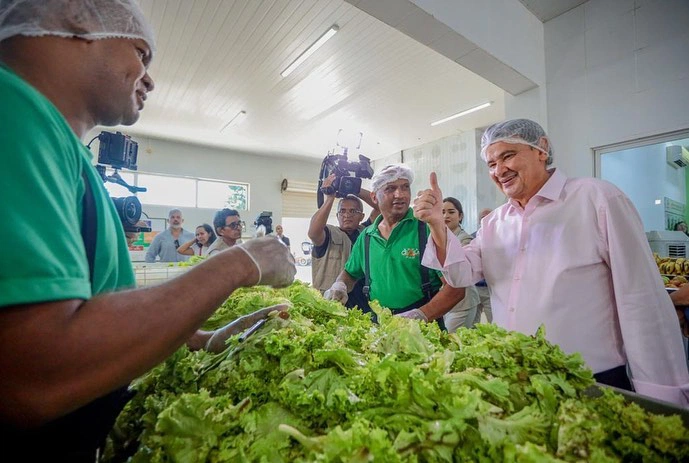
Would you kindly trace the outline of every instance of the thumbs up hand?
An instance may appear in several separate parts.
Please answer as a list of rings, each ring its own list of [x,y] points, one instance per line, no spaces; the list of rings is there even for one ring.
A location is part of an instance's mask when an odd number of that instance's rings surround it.
[[[434,225],[444,226],[444,219],[442,213],[442,202],[443,196],[437,181],[436,172],[430,173],[430,182],[431,188],[419,192],[414,200],[413,210],[416,218],[433,226]]]

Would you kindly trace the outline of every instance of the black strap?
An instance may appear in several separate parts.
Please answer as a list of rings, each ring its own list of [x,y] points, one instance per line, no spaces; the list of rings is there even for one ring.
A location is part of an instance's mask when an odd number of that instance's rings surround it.
[[[364,259],[365,262],[364,275],[365,280],[363,288],[363,292],[367,300],[370,300],[370,284],[371,286],[369,253],[370,241],[370,234],[366,233],[365,236]],[[434,292],[430,280],[429,269],[419,262],[419,266],[421,275],[421,289],[423,296],[422,300],[424,304],[433,298]],[[418,221],[419,258],[420,262],[422,258],[427,244],[427,234],[426,225],[423,221]],[[415,305],[420,301],[417,301],[411,305]]]
[[[82,201],[82,222],[81,233],[86,253],[89,266],[89,280],[93,283],[95,262],[97,218],[97,212],[95,204],[95,198],[89,181],[86,174],[85,168],[82,172],[82,178],[84,186],[84,195]]]
[[[426,224],[419,220],[418,223],[419,255],[419,265],[421,276],[421,288],[423,296],[427,302],[431,300],[433,296],[432,286],[430,280],[429,269],[420,264],[424,254],[427,242],[427,235]]]
[[[370,272],[369,250],[370,242],[370,234],[365,233],[365,247],[364,251],[365,269],[365,278],[364,285],[362,291],[366,299],[366,300],[370,301],[370,283],[371,285]]]

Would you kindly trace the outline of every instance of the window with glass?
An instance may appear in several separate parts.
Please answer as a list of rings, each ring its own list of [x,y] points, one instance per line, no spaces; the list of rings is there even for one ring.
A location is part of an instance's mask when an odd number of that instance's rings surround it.
[[[146,192],[136,193],[142,204],[151,205],[204,208],[215,209],[230,208],[245,211],[249,209],[249,184],[245,183],[212,180],[137,172],[119,172],[120,177],[131,185],[146,188]],[[125,187],[106,181],[105,186],[111,196],[127,196],[131,194]],[[111,176],[115,171],[109,168],[106,173]]]

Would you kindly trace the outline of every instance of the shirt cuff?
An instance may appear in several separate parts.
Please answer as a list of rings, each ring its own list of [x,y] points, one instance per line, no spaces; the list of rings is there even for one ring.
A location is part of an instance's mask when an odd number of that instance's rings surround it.
[[[670,403],[683,408],[689,408],[689,384],[685,384],[678,386],[674,386],[660,385],[636,380],[632,380],[635,391],[639,394]]]
[[[426,249],[422,258],[422,265],[432,269],[439,270],[447,269],[450,265],[461,262],[466,260],[465,254],[462,248],[461,241],[446,227],[446,239],[447,245],[446,252],[445,265],[441,265],[437,257],[437,249],[434,241],[429,239]]]

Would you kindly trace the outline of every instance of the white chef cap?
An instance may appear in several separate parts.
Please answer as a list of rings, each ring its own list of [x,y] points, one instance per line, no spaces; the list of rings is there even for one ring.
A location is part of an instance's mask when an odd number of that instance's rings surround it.
[[[77,37],[91,40],[109,38],[118,38],[141,39],[147,43],[153,55],[155,48],[153,31],[135,0],[0,0],[0,41],[17,35],[30,36],[46,36]]]
[[[486,159],[485,151],[491,145],[498,142],[502,142],[514,144],[525,144],[534,148],[547,154],[548,158],[545,164],[550,165],[553,159],[553,154],[552,143],[542,127],[537,123],[528,119],[514,119],[495,124],[487,129],[484,133],[481,140],[481,156]],[[543,137],[547,142],[547,151],[538,143]]]
[[[414,175],[411,169],[407,166],[403,164],[393,164],[386,166],[377,173],[372,179],[372,191],[376,192],[387,184],[402,179],[407,179],[411,185],[414,180]]]

